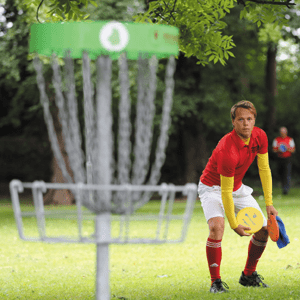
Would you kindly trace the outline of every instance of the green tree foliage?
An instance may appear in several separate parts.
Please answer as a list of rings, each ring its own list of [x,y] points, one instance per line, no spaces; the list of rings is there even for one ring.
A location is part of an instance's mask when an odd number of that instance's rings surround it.
[[[19,131],[23,124],[27,122],[34,122],[37,112],[40,118],[43,116],[39,102],[39,94],[36,85],[36,76],[31,62],[27,58],[33,57],[28,55],[28,47],[30,23],[35,20],[37,6],[41,1],[32,1],[6,0],[3,7],[5,11],[3,15],[6,19],[0,32],[2,36],[0,40],[0,53],[1,57],[0,66],[0,86],[2,105],[0,125],[0,129],[5,130],[6,127],[18,128],[18,133],[24,134]],[[126,0],[121,2],[108,0],[100,0],[96,6],[92,5],[88,5],[85,12],[90,15],[90,19],[97,20],[104,19],[129,20],[134,13],[143,8],[143,6],[136,6],[135,0]],[[80,94],[82,89],[81,63],[79,59],[76,63],[76,72],[77,86]],[[49,7],[41,6],[40,11],[41,18],[45,18]],[[51,77],[49,77],[51,71],[49,67],[45,66],[46,77],[51,88]],[[5,26],[10,23],[13,25],[10,29]],[[30,128],[38,131],[39,126]],[[127,7],[132,7],[132,10],[128,10]],[[116,80],[115,85],[118,85]]]
[[[4,106],[0,113],[2,116],[0,123],[0,128],[7,126],[12,126],[19,130],[24,122],[30,122],[34,120],[38,103],[38,92],[36,89],[35,75],[33,71],[33,67],[28,62],[27,58],[28,52],[29,26],[27,23],[27,17],[23,10],[16,5],[19,3],[13,0],[8,0],[4,7],[5,11],[4,15],[7,24],[11,23],[12,27],[3,31],[0,43],[0,53],[1,57],[0,64],[0,81],[1,101]],[[34,129],[38,131],[38,126]]]
[[[81,9],[88,6],[88,4],[92,4],[95,8],[97,6],[96,2],[92,0],[50,0],[44,1],[46,0],[26,0],[22,3],[28,7],[28,8],[32,6],[37,7],[37,19],[39,19],[38,11],[45,1],[45,5],[49,8],[46,13],[44,17],[46,17],[45,20],[57,21],[61,21],[65,20],[69,21],[71,20],[75,21],[85,19],[89,16]]]
[[[1,140],[0,155],[0,165],[3,166],[0,176],[0,181],[6,181],[17,177],[26,180],[32,180],[38,178],[49,180],[50,165],[44,162],[51,160],[51,153],[46,130],[44,123],[42,110],[40,108],[38,91],[36,87],[36,76],[32,66],[27,60],[29,34],[28,15],[35,13],[34,9],[29,9],[26,15],[24,6],[19,6],[20,2],[15,0],[7,0],[3,10],[2,19],[5,20],[2,24],[0,42],[0,97],[1,101],[0,118],[0,136]]]
[[[232,35],[227,35],[223,33],[227,25],[223,18],[230,13],[232,9],[238,5],[244,7],[240,12],[240,18],[248,20],[254,23],[259,27],[263,24],[272,24],[275,26],[263,28],[265,32],[271,34],[278,25],[280,29],[288,20],[284,17],[287,10],[295,4],[288,0],[284,1],[278,0],[269,1],[247,0],[205,0],[201,1],[197,0],[148,0],[149,5],[147,11],[137,11],[135,18],[135,22],[146,22],[172,25],[180,28],[180,49],[187,57],[196,56],[199,64],[205,65],[211,62],[215,63],[220,62],[223,66],[229,58],[234,56],[232,50],[235,46]],[[26,0],[22,3],[29,8],[34,7],[38,12],[43,6],[48,8],[41,20],[46,21],[73,20],[80,20],[88,18],[91,12],[89,8],[92,4],[94,9],[96,6],[108,7],[109,1],[105,0],[100,1],[88,0]],[[117,2],[112,1],[111,8],[116,9],[121,6],[126,6],[132,9],[136,7],[141,7],[141,1],[136,1],[125,0]]]
[[[287,20],[281,18],[288,9],[284,6],[267,6],[276,16],[275,20],[268,19],[270,12],[256,10],[260,5],[244,1],[246,6],[235,1],[196,1],[199,5],[194,8],[191,3],[195,1],[164,1],[167,7],[168,3],[173,3],[174,12],[170,11],[165,17],[162,10],[154,11],[155,5],[163,1],[152,1],[145,13],[142,1],[130,0],[119,1],[105,0],[96,0],[97,7],[90,3],[81,2],[78,6],[83,13],[76,18],[81,19],[88,15],[90,20],[110,19],[130,21],[134,15],[139,22],[152,22],[179,26],[181,33],[180,46],[185,55],[179,55],[176,76],[176,90],[172,114],[173,122],[166,164],[163,171],[167,174],[164,180],[171,181],[176,177],[181,179],[178,183],[187,182],[183,175],[187,162],[182,155],[187,149],[184,138],[190,131],[191,141],[197,146],[206,144],[206,153],[196,153],[196,157],[200,157],[204,162],[221,136],[231,128],[229,110],[232,104],[242,99],[252,100],[260,113],[256,124],[260,126],[264,116],[264,68],[266,60],[265,54],[268,43],[259,43],[259,39],[263,41],[275,36],[274,28],[280,28]],[[26,7],[22,1],[7,0],[5,5],[7,20],[13,22],[13,27],[6,30],[0,41],[1,45],[0,53],[3,58],[0,63],[0,93],[3,106],[0,128],[13,127],[16,134],[23,134],[24,129],[32,135],[40,135],[44,127],[35,77],[31,64],[27,62],[29,31],[29,24],[36,21],[36,11],[42,1],[27,1]],[[39,8],[40,21],[60,20],[57,14],[66,19],[65,5],[62,6],[63,10],[48,15],[51,9],[48,5],[56,1],[45,0]],[[76,64],[75,74],[78,98],[82,97],[82,81],[80,59]],[[290,81],[294,79],[285,68],[285,86],[296,94],[298,90]],[[159,68],[158,100],[164,88],[163,81],[164,61]],[[115,90],[113,107],[114,113],[117,113],[118,86],[117,79],[113,84]],[[45,65],[46,77],[51,88],[51,77]],[[199,11],[200,2],[204,8],[207,3],[210,10]],[[229,48],[224,50],[225,44],[221,44],[226,36]],[[258,16],[253,24],[251,17],[256,14]],[[201,175],[201,163],[197,169],[198,175]],[[228,51],[234,55],[235,59],[227,59],[231,56]],[[133,78],[136,72],[133,67],[131,73]],[[161,16],[154,17],[158,11]],[[211,9],[216,8],[217,15]],[[47,138],[46,129],[43,134]],[[219,36],[221,42],[216,42]],[[206,23],[204,16],[208,16]],[[200,66],[195,63],[202,62]],[[219,11],[222,7],[223,14]],[[203,26],[204,33],[200,30]],[[226,67],[221,66],[226,62]],[[9,17],[13,12],[13,18]],[[59,1],[65,3],[69,1]]]
[[[18,0],[6,0],[5,5],[1,5],[2,16],[6,21],[2,23],[0,30],[0,54],[2,58],[0,61],[0,97],[1,101],[0,120],[0,137],[7,136],[11,137],[16,135],[18,141],[34,140],[31,138],[37,138],[39,142],[34,145],[39,149],[39,153],[45,154],[36,158],[37,166],[46,171],[42,174],[48,173],[48,177],[43,177],[39,176],[40,179],[49,180],[50,173],[51,151],[48,139],[48,134],[45,125],[42,108],[39,99],[39,93],[36,84],[36,74],[33,68],[31,60],[32,56],[28,55],[28,46],[30,30],[30,25],[32,21],[37,22],[36,17],[36,11],[37,7],[33,4],[29,6]],[[90,14],[89,19],[96,20],[106,19],[125,20],[130,20],[143,6],[137,6],[134,0],[123,1],[121,4],[117,1],[105,0],[100,0],[96,8],[90,4],[85,8],[86,14]],[[25,180],[31,180],[38,173],[32,163],[32,155],[27,151],[30,147],[28,144],[18,151],[17,142],[11,146],[10,151],[11,157],[15,157],[15,161],[23,159],[24,163],[24,172],[20,175]],[[75,60],[75,74],[77,94],[78,99],[83,99],[82,67],[81,60]],[[49,64],[49,59],[44,59],[44,74],[47,86],[47,91],[51,101],[54,96],[52,82],[52,71]],[[114,90],[113,98],[115,99],[113,107],[115,114],[118,110],[118,105],[119,93],[118,89],[117,62],[114,62],[114,79],[112,83]],[[40,20],[46,20],[49,7],[42,5],[39,11]],[[92,67],[94,71],[94,78],[95,80],[96,67],[92,61]],[[7,147],[0,149],[1,154],[7,152]],[[18,168],[7,167],[7,163],[5,168],[10,169],[14,172]],[[83,114],[81,105],[80,108],[81,122]],[[13,174],[7,173],[9,179],[13,178]],[[136,74],[135,70],[132,70],[132,77]],[[29,166],[32,166],[33,170],[29,170]],[[27,164],[26,157],[30,158]],[[53,105],[52,109],[56,109]],[[28,175],[26,179],[26,172]]]
[[[89,15],[88,20],[109,20],[128,21],[132,21],[132,16],[140,12],[144,11],[145,7],[144,3],[139,0],[124,0],[120,1],[104,0],[97,0],[97,7],[89,5],[85,8],[85,12]]]
[[[45,22],[62,21],[66,20],[69,21],[78,21],[86,19],[90,19],[94,20],[101,19],[110,19],[128,21],[132,21],[132,14],[139,12],[143,9],[144,6],[142,2],[137,0],[124,0],[120,1],[102,0],[76,0],[78,1],[70,0],[25,0],[22,4],[29,8],[34,8],[36,11],[35,20],[32,19],[32,22],[37,21]]]
[[[147,12],[136,17],[137,22],[152,22],[160,24],[166,24],[175,26],[180,29],[180,50],[185,53],[188,58],[193,55],[197,57],[200,63],[205,64],[210,61],[219,62],[225,65],[225,60],[234,55],[230,50],[235,46],[231,36],[224,35],[223,31],[227,24],[222,20],[234,5],[232,1],[156,1],[152,1]]]
[[[265,53],[266,47],[258,41],[259,37],[259,31],[256,25],[249,21],[238,19],[242,7],[238,6],[232,9],[231,14],[226,16],[224,20],[228,25],[223,33],[233,35],[236,46],[233,50],[235,58],[228,61],[225,67],[220,64],[210,64],[205,66],[197,65],[197,57],[186,58],[182,53],[177,62],[177,70],[175,76],[175,84],[174,104],[172,114],[172,130],[167,155],[168,159],[164,167],[163,176],[177,174],[177,180],[182,179],[178,183],[183,183],[189,181],[197,182],[211,152],[223,135],[232,130],[229,111],[233,104],[243,99],[253,101],[258,111],[257,126],[262,126],[266,115],[264,101],[264,82],[266,58]],[[194,168],[186,169],[191,163]],[[256,175],[257,167],[252,173]],[[194,175],[189,177],[194,171]]]
[[[178,0],[159,0],[150,2],[148,12],[136,15],[136,21],[141,22],[151,22],[176,26],[180,29],[180,49],[188,57],[193,55],[197,57],[199,64],[205,65],[212,61],[215,63],[220,62],[223,66],[230,56],[234,56],[232,50],[235,45],[232,35],[225,35],[225,29],[227,24],[224,18],[229,15],[232,9],[239,3],[244,6],[240,13],[240,19],[245,19],[257,24],[258,28],[263,23],[270,23],[280,27],[287,23],[287,20],[283,17],[287,7],[280,5],[269,5],[256,3],[260,1],[217,0],[213,1]],[[280,1],[272,1],[278,4]],[[272,27],[268,30],[272,33]]]
[[[277,61],[277,87],[278,95],[276,98],[277,134],[279,126],[286,126],[288,129],[288,134],[294,138],[298,152],[300,148],[300,125],[299,121],[300,101],[300,68],[299,41],[299,37],[297,37],[296,32],[292,33],[295,29],[290,28],[290,32],[285,35],[292,37],[283,42],[279,43],[279,53]],[[300,161],[296,159],[297,155],[295,153],[293,160],[293,172],[296,171],[299,176],[300,168]],[[294,42],[298,39],[298,43]]]

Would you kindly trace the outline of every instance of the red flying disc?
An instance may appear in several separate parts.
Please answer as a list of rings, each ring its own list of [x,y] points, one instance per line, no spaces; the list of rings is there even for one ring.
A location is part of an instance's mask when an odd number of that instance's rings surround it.
[[[279,238],[279,227],[275,216],[273,215],[271,215],[267,222],[267,229],[270,237],[273,242],[277,242]]]

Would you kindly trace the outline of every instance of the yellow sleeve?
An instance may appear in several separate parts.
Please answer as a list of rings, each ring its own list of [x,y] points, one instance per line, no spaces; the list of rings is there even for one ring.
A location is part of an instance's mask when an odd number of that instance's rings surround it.
[[[266,206],[268,206],[273,205],[272,196],[272,180],[271,171],[269,165],[268,153],[264,153],[266,154],[257,154],[257,161],[259,172],[260,177],[264,194]]]
[[[234,177],[227,177],[220,175],[221,183],[221,191],[222,199],[226,216],[232,229],[234,229],[238,227],[238,223],[235,216],[234,209],[234,204],[232,195],[233,191],[234,181]]]

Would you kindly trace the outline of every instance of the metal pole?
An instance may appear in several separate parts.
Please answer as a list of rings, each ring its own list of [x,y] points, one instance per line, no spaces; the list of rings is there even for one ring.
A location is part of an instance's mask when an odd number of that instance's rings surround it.
[[[109,271],[109,245],[111,237],[111,216],[110,212],[104,212],[104,213],[96,215],[95,222],[96,242],[97,248],[96,253],[97,251],[96,270],[96,300],[110,300],[110,294]]]

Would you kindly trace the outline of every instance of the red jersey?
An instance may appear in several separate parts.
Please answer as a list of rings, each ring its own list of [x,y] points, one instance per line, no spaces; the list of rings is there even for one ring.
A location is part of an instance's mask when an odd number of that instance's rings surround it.
[[[283,158],[287,158],[292,156],[292,153],[288,151],[287,150],[287,149],[291,149],[291,150],[295,149],[295,144],[293,138],[287,136],[287,137],[284,138],[280,137],[275,138],[273,142],[273,151],[274,149],[277,153],[278,157]],[[277,152],[280,147],[284,152]]]
[[[228,177],[234,177],[234,186],[233,191],[235,191],[241,187],[243,178],[246,172],[256,157],[257,153],[264,154],[268,152],[268,141],[266,133],[261,129],[257,127],[254,127],[251,134],[249,145],[246,145],[242,139],[237,134],[234,130],[224,136],[219,142],[212,154],[199,180],[204,184],[210,186],[216,185],[220,186],[220,175]]]

